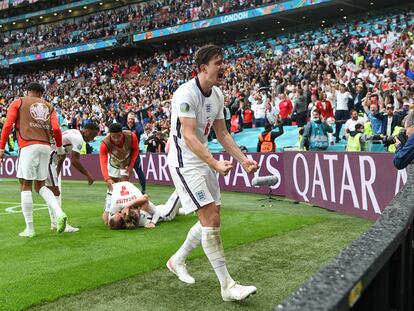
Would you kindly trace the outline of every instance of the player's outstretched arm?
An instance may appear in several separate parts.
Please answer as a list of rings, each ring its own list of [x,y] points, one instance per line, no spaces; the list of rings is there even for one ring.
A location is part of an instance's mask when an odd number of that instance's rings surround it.
[[[80,155],[78,152],[72,151],[71,154],[71,158],[72,164],[79,172],[87,177],[89,186],[90,185],[92,185],[94,181],[94,179],[90,173],[86,170],[80,161]]]

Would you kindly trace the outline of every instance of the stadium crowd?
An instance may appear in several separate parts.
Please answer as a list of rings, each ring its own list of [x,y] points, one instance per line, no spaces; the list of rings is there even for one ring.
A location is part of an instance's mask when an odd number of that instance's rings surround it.
[[[227,64],[225,84],[222,88],[225,98],[227,124],[235,132],[241,131],[245,127],[262,127],[267,123],[289,125],[295,122],[301,127],[305,126],[314,109],[320,110],[323,120],[336,121],[336,142],[341,141],[340,128],[344,123],[347,131],[353,131],[356,123],[370,123],[374,134],[393,135],[394,128],[401,124],[402,118],[410,111],[414,111],[414,43],[413,26],[414,16],[411,10],[402,13],[380,17],[388,23],[380,24],[378,33],[369,32],[367,36],[361,29],[362,19],[315,30],[302,34],[298,33],[259,41],[241,42],[224,46]],[[56,107],[63,128],[80,128],[93,119],[99,123],[101,136],[107,133],[107,126],[115,121],[125,126],[128,111],[137,111],[137,121],[141,128],[142,138],[148,146],[157,142],[147,140],[157,138],[162,143],[168,136],[170,109],[169,100],[178,86],[196,75],[195,67],[189,56],[195,51],[196,46],[188,46],[179,50],[159,52],[148,58],[133,57],[126,59],[108,60],[102,59],[95,62],[33,74],[17,75],[0,78],[0,91],[3,95],[0,110],[4,116],[11,99],[22,94],[24,88],[30,81],[37,81],[43,84],[47,90],[47,98]],[[353,120],[350,113],[352,109],[365,117]],[[389,123],[385,115],[394,116],[395,122]],[[291,48],[284,42],[297,43]],[[397,24],[392,30],[391,23]],[[158,151],[159,146],[150,150]],[[321,31],[325,40],[321,40]]]
[[[99,39],[120,35],[125,35],[137,32],[142,32],[164,27],[176,25],[229,13],[235,11],[243,10],[275,2],[275,0],[242,0],[232,1],[218,0],[212,1],[155,0],[136,3],[116,9],[104,11],[62,21],[6,32],[0,35],[0,58],[8,58],[15,55],[33,53],[63,46],[88,42]]]

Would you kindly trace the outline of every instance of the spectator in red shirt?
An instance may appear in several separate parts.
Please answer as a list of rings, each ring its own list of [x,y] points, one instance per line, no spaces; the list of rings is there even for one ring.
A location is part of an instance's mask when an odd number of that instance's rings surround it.
[[[320,95],[320,101],[319,99],[316,103],[316,109],[320,111],[323,118],[326,119],[330,117],[334,117],[333,109],[331,104],[329,100],[326,99],[326,94],[325,92],[321,92]]]
[[[281,93],[280,95],[279,93],[279,99],[281,100],[279,103],[279,114],[282,120],[282,124],[285,125],[291,125],[291,116],[293,109],[293,105],[291,101],[286,95],[285,93]]]

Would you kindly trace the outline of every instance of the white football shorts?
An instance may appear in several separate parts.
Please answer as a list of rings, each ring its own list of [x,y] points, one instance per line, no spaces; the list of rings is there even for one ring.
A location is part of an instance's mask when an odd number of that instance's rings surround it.
[[[216,205],[221,205],[221,197],[220,190],[215,171],[208,166],[198,167],[180,168],[169,166],[170,173],[171,175],[182,206],[186,215],[197,210],[210,203],[215,202]]]
[[[49,162],[51,149],[49,145],[39,144],[33,144],[23,147],[19,152],[19,156],[17,174],[17,178],[28,180],[35,180],[42,181],[47,179],[48,173],[48,164]]]

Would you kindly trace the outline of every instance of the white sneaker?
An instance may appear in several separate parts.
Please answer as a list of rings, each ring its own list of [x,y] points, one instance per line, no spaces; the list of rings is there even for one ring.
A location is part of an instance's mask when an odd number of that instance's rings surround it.
[[[257,290],[255,286],[243,286],[239,284],[235,282],[226,288],[221,288],[221,292],[222,298],[225,301],[239,301],[244,299],[248,297],[253,294],[255,294]]]
[[[64,231],[65,233],[69,233],[78,232],[79,230],[79,228],[73,227],[71,225],[67,224]],[[55,231],[56,229],[57,231],[57,227],[56,224],[51,224],[51,228],[50,229]]]
[[[36,233],[33,231],[28,231],[26,228],[23,232],[19,233],[19,236],[22,237],[26,237],[31,238],[36,236]]]
[[[168,261],[166,265],[169,270],[176,275],[182,282],[190,284],[194,284],[195,283],[195,279],[188,273],[185,263],[178,263],[174,261],[174,256],[172,256]]]

